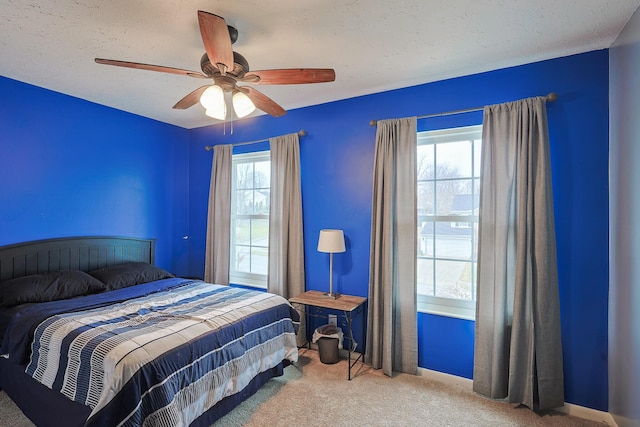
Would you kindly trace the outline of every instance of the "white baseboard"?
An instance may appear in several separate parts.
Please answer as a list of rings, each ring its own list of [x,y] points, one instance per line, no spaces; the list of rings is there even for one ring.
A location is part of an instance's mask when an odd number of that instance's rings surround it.
[[[604,423],[609,426],[619,427],[610,413],[576,405],[575,404],[565,403],[564,407],[556,408],[557,411],[588,420]],[[422,368],[418,368],[418,375],[427,379],[437,381],[449,385],[459,387],[468,391],[473,392],[473,381],[470,379],[440,372]]]
[[[589,408],[569,403],[565,403],[564,407],[556,408],[557,411],[570,415],[593,421],[598,422],[604,423],[609,426],[619,427],[613,418],[610,413]]]

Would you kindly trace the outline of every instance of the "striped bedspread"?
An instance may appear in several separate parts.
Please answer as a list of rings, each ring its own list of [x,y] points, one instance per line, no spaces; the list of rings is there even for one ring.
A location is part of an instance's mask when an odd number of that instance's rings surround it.
[[[296,361],[298,355],[295,337],[298,315],[285,299],[277,295],[199,282],[187,284],[101,307],[53,315],[38,325],[34,333],[30,360],[25,371],[39,382],[92,409],[87,425],[158,426],[186,426],[222,399],[243,389],[254,376],[277,365],[283,360]]]

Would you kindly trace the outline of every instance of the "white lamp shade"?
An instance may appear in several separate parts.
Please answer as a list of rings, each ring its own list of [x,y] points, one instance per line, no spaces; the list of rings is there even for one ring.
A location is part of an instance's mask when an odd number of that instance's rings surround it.
[[[256,108],[254,104],[248,96],[244,93],[240,91],[236,91],[232,97],[233,107],[235,112],[238,118],[244,117],[252,113]]]
[[[220,86],[212,85],[203,92],[200,98],[200,103],[206,109],[205,113],[206,115],[223,121],[226,117],[226,105],[224,96],[224,92]]]
[[[331,253],[336,253],[345,252],[345,242],[344,237],[343,230],[331,229],[324,229],[319,231],[320,232],[317,250],[320,252]]]
[[[223,104],[222,109],[207,109],[205,110],[205,114],[210,117],[220,120],[225,120],[226,116],[226,106],[224,105]]]

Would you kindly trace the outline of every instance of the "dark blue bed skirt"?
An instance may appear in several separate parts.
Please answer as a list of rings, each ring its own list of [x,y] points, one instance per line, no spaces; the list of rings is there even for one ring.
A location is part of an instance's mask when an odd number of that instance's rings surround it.
[[[24,368],[11,363],[0,357],[0,389],[4,390],[30,420],[39,427],[78,427],[83,426],[91,411],[89,407],[70,400],[61,394],[53,391],[36,381],[24,372]],[[251,396],[264,384],[270,379],[283,375],[283,369],[291,363],[287,359],[276,366],[258,375],[241,391],[231,396],[226,397],[192,423],[192,427],[207,427],[232,410],[238,405]]]

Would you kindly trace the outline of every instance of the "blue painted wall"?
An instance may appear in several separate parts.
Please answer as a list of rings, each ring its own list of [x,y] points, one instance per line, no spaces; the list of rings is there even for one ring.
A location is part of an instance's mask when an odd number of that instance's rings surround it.
[[[347,253],[334,256],[335,285],[339,292],[367,296],[368,290],[372,171],[376,129],[369,126],[369,120],[429,114],[468,108],[557,92],[560,100],[548,106],[557,236],[566,396],[566,402],[607,411],[608,175],[608,51],[598,51],[584,54],[422,85],[290,111],[279,119],[263,116],[235,123],[233,134],[224,134],[221,124],[191,131],[190,162],[190,204],[191,266],[193,274],[203,274],[205,213],[212,153],[203,150],[205,145],[256,140],[305,129],[309,134],[301,139],[301,160],[307,289],[324,290],[328,288],[328,257],[316,251],[318,233],[321,228],[342,228],[347,239]],[[420,366],[466,377],[473,376],[473,322],[424,314],[418,316]],[[481,123],[482,113],[472,113],[459,116],[419,120],[421,130]]]
[[[336,291],[364,296],[368,293],[371,191],[375,128],[369,126],[369,120],[427,114],[468,108],[557,92],[561,99],[548,106],[557,235],[566,396],[566,402],[607,411],[608,173],[608,51],[589,53],[294,110],[279,119],[263,116],[235,122],[233,135],[221,125],[186,130],[0,77],[0,245],[29,240],[70,235],[127,235],[158,238],[158,264],[183,275],[203,275],[207,201],[212,153],[203,149],[207,145],[255,140],[305,129],[309,134],[301,139],[302,182],[307,289],[325,290],[328,286],[328,256],[315,251],[320,228],[344,228],[348,252],[334,256]],[[473,364],[473,322],[420,313],[418,320],[420,366],[470,378]],[[418,124],[425,129],[481,122],[481,114],[469,114],[455,118],[425,119]]]
[[[32,240],[66,236],[101,235],[131,236],[157,239],[156,262],[164,268],[184,275],[188,270],[188,243],[181,238],[188,233],[188,130],[179,128],[12,80],[0,77],[0,245]]]
[[[418,362],[419,366],[428,368],[432,370],[467,378],[473,378],[473,358],[474,344],[475,322],[448,317],[424,313],[418,313],[418,332],[420,348]]]

